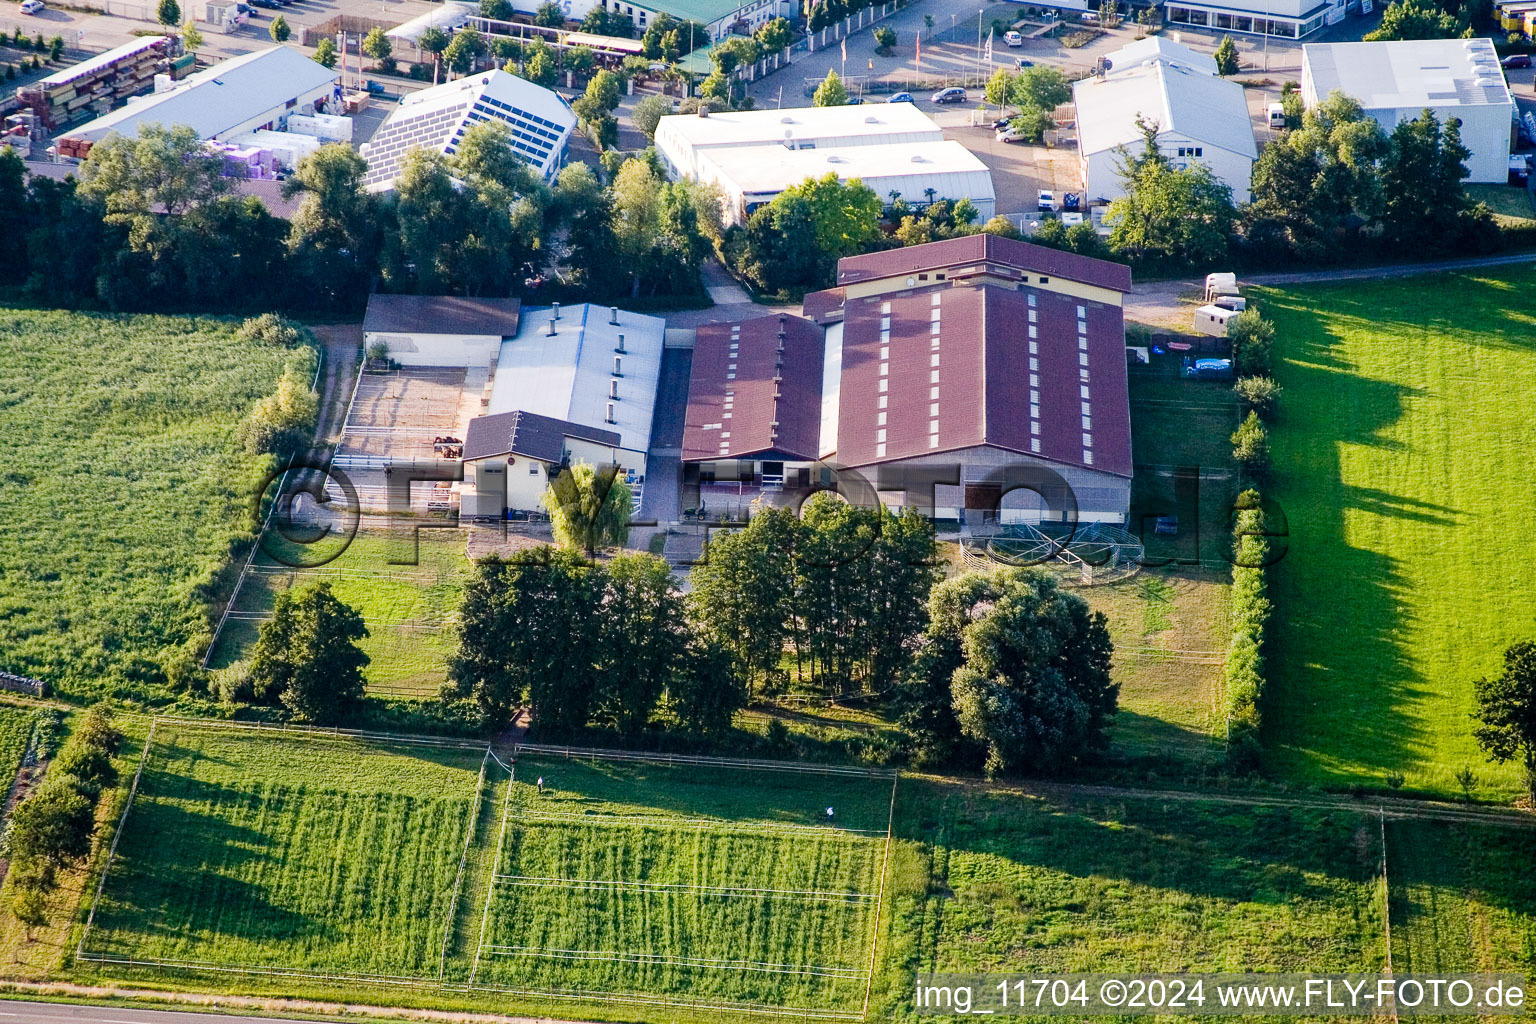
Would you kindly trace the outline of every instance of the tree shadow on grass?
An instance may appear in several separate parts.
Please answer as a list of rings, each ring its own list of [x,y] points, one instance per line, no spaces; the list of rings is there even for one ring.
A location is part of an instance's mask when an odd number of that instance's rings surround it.
[[[1360,376],[1339,354],[1330,328],[1337,320],[1281,319],[1277,349],[1284,357],[1275,376],[1284,390],[1282,418],[1272,436],[1275,467],[1271,492],[1286,515],[1288,532],[1286,557],[1270,572],[1270,595],[1274,606],[1266,646],[1269,679],[1264,700],[1264,735],[1274,766],[1339,785],[1365,781],[1359,766],[1406,771],[1420,766],[1412,750],[1422,749],[1426,730],[1411,708],[1429,687],[1413,665],[1408,645],[1418,626],[1406,602],[1408,583],[1398,559],[1362,544],[1359,512],[1445,527],[1457,523],[1460,510],[1345,482],[1340,454],[1346,446],[1401,447],[1381,433],[1401,418],[1413,388]]]

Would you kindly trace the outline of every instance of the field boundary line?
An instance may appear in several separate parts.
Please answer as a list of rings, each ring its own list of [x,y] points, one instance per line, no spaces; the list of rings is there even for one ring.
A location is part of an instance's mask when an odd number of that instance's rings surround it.
[[[116,852],[141,781],[154,735],[156,723],[152,719],[139,762],[115,830],[113,838],[98,883],[97,890],[76,950],[76,960],[84,956],[84,946],[93,926],[95,914],[104,893],[104,888],[114,860]]]
[[[446,955],[453,929],[457,901],[467,860],[467,856],[478,822],[478,816],[483,797],[487,766],[490,758],[490,744],[486,744],[486,755],[482,759],[472,812],[470,816],[446,921],[442,951],[440,959],[439,980],[444,980],[446,964]]]
[[[529,876],[493,874],[492,883],[531,887],[605,890],[629,890],[646,894],[669,893],[779,898],[848,902],[863,902],[879,899],[878,894],[853,891],[790,890],[733,886],[714,886],[691,883],[656,883],[639,881],[565,878],[548,876]]]
[[[481,750],[486,746],[485,741],[419,734],[383,732],[332,727],[297,726],[284,723],[240,722],[166,715],[146,716],[128,712],[129,717],[148,717],[153,722],[237,731],[262,732],[301,736],[306,735],[334,738],[354,738],[398,743],[404,745],[431,746]]]
[[[1386,947],[1386,975],[1391,978],[1394,974],[1390,919],[1391,909],[1390,888],[1387,859],[1387,836],[1385,826],[1385,812],[1379,809],[1379,821],[1381,845],[1381,878],[1383,886],[1384,916],[1384,931]],[[1394,999],[1392,1018],[1395,1024],[1400,1020]]]
[[[477,991],[536,997],[546,1000],[553,996],[565,997],[573,1000],[653,1006],[685,1007],[696,1010],[707,1010],[808,1019],[851,1021],[862,1020],[859,1015],[851,1011],[817,1009],[806,1007],[779,1006],[757,1003],[703,1002],[659,996],[648,996],[642,993],[620,993],[596,992],[577,989],[526,988],[482,985],[477,987]]]
[[[881,837],[887,834],[886,830],[804,825],[766,821],[733,821],[725,819],[699,818],[670,818],[662,816],[598,814],[561,814],[550,812],[529,812],[520,814],[519,819],[530,821],[565,822],[580,824],[673,827],[679,826],[698,827],[706,826],[724,831],[736,831],[749,830],[755,832],[769,831],[809,835],[841,836],[849,838],[859,838],[864,836]]]
[[[863,968],[849,968],[814,965],[779,964],[764,962],[691,957],[657,954],[555,949],[536,947],[491,945],[487,949],[491,955],[538,957],[584,961],[663,965],[671,965],[710,970],[733,970],[819,977],[834,979],[855,979],[863,976]]]
[[[223,965],[207,961],[130,957],[99,953],[82,953],[76,958],[91,962],[113,965],[180,969],[182,970],[340,981],[453,990],[454,986],[444,986],[438,979],[428,976],[418,977],[356,973],[335,973],[271,966]]]
[[[485,940],[493,898],[496,890],[494,879],[497,869],[500,865],[511,804],[511,798],[515,776],[515,764],[508,770],[509,776],[503,803],[503,809],[494,858],[491,868],[492,880],[487,886],[479,938],[468,986],[473,988],[477,976],[480,959],[486,944]]]
[[[715,757],[702,755],[687,755],[520,743],[514,747],[515,752],[561,756],[573,760],[585,758],[607,760],[648,762],[668,764],[697,765],[817,774],[857,776],[880,778],[894,778],[898,773],[892,769],[868,768],[849,765],[826,765],[803,762]]]
[[[867,1019],[872,993],[873,979],[877,962],[883,904],[883,895],[888,869],[894,823],[894,806],[900,777],[899,773],[893,778],[889,809],[885,848],[877,892],[877,901],[873,928],[874,934],[872,942],[865,996],[860,1018]]]

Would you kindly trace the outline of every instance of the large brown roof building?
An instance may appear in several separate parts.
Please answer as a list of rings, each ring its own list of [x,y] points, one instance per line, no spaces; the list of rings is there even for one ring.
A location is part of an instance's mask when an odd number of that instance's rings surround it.
[[[775,317],[700,332],[691,385],[684,459],[698,463],[769,458],[810,462],[809,423],[818,423],[816,456],[840,467],[857,469],[882,492],[904,491],[918,501],[927,488],[939,517],[993,509],[1011,486],[1040,492],[1050,509],[1085,521],[1124,522],[1132,467],[1122,300],[1130,285],[1129,269],[1121,265],[982,234],[844,259],[838,267],[838,287],[805,297],[806,320],[788,317],[783,358],[715,359],[716,336],[739,338],[732,352],[777,353]],[[720,400],[727,382],[738,396],[752,391],[765,376],[765,392],[777,396],[772,417],[780,440],[765,444],[762,429],[719,438]],[[1042,499],[1022,490],[1001,502],[1005,508],[1041,510]],[[813,397],[807,382],[820,383]]]

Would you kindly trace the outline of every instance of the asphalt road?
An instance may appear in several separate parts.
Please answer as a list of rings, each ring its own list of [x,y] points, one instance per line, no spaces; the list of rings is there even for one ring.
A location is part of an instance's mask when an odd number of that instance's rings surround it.
[[[72,1024],[228,1024],[232,1021],[265,1022],[272,1024],[304,1024],[293,1019],[249,1016],[238,1017],[222,1014],[210,1014],[174,1011],[145,1010],[116,1007],[94,1007],[71,1004],[12,1002],[0,1002],[0,1022],[14,1021],[29,1024],[46,1024],[50,1022],[68,1022]]]

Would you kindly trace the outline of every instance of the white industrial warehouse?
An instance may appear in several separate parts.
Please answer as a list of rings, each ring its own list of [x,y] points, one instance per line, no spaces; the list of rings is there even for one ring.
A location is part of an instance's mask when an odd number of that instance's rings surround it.
[[[1155,47],[1134,45],[1105,58],[1110,67],[1102,77],[1090,77],[1074,84],[1073,96],[1077,114],[1080,170],[1089,201],[1111,201],[1126,193],[1120,170],[1122,149],[1137,152],[1143,143],[1139,119],[1158,124],[1157,147],[1179,169],[1201,162],[1232,191],[1235,204],[1250,199],[1251,170],[1258,153],[1244,87],[1214,74],[1213,62],[1175,43],[1161,42]]]
[[[310,115],[323,108],[341,106],[338,73],[285,46],[275,46],[226,60],[157,92],[129,101],[127,105],[71,130],[62,137],[77,144],[76,151],[83,157],[90,145],[113,133],[136,138],[140,125],[189,126],[204,140],[229,140],[260,129],[284,129],[291,114]]]
[[[979,212],[979,220],[990,219],[997,210],[990,170],[960,142],[944,141],[801,150],[764,147],[735,148],[713,151],[701,158],[699,180],[718,184],[724,195],[724,213],[727,223],[744,221],[756,208],[771,201],[788,188],[810,178],[834,173],[843,181],[859,179],[886,202],[893,192],[919,207],[931,200],[970,198]]]
[[[1467,182],[1504,182],[1507,178],[1511,131],[1516,106],[1490,38],[1308,44],[1303,47],[1301,89],[1304,104],[1310,109],[1336,91],[1354,98],[1389,134],[1398,123],[1418,117],[1427,107],[1443,121],[1452,117],[1461,119],[1460,138],[1469,151]]]
[[[369,167],[364,183],[373,191],[389,190],[401,171],[406,154],[417,147],[444,154],[452,154],[468,128],[476,122],[499,121],[508,125],[512,147],[545,180],[551,179],[561,166],[577,119],[565,101],[555,92],[498,69],[408,94],[379,128],[371,141],[360,149]]]
[[[701,157],[719,150],[771,146],[792,150],[943,141],[943,130],[914,104],[899,103],[719,112],[661,117],[655,135],[655,148],[669,172],[676,177],[697,178]]]

